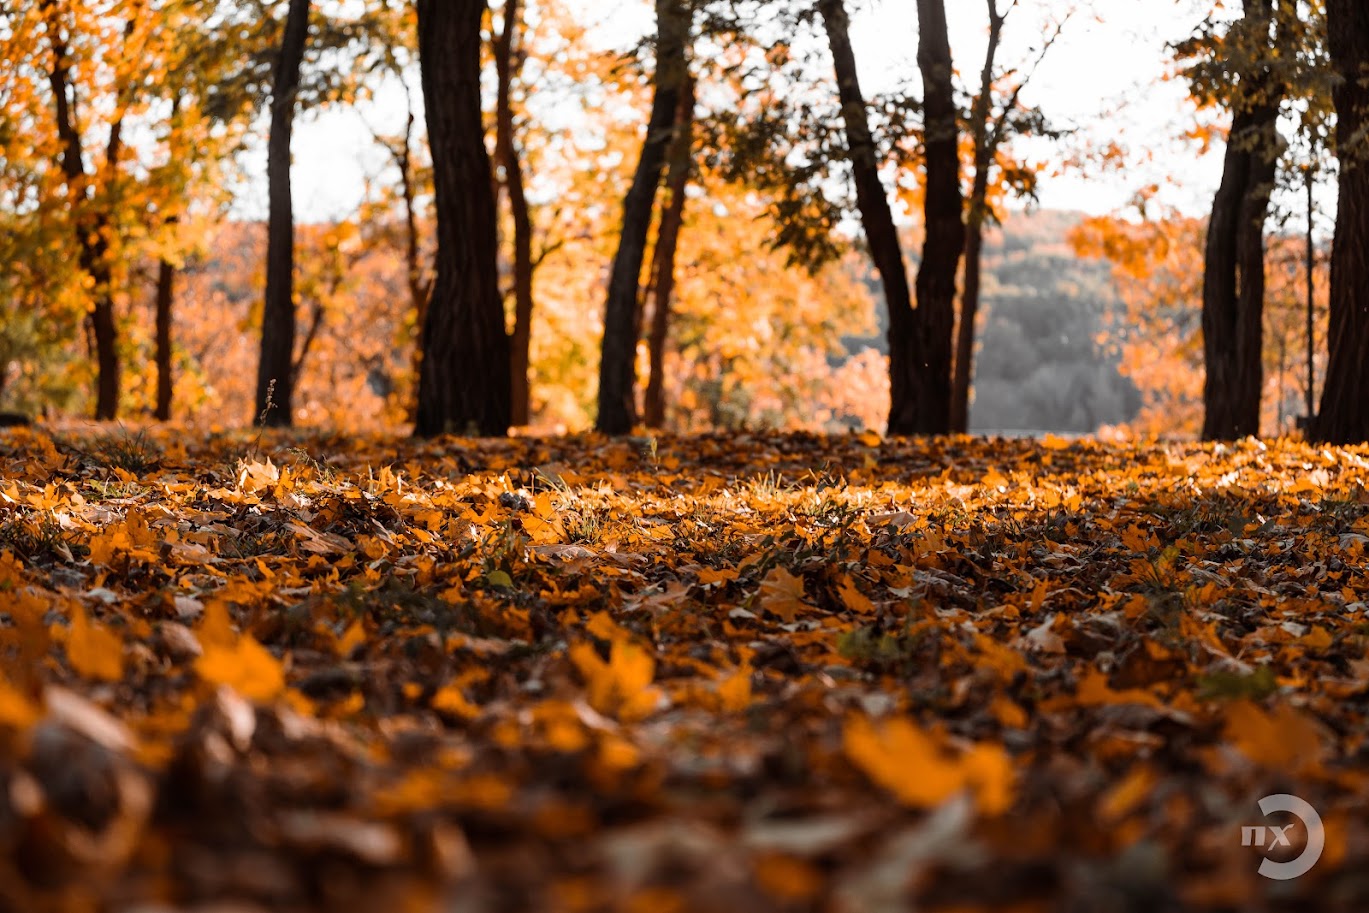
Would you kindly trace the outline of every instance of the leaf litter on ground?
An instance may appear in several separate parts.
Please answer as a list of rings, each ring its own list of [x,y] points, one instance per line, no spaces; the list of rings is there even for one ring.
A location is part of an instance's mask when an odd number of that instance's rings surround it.
[[[594,438],[428,441],[314,434],[208,434],[147,429],[119,444],[108,436],[19,430],[0,438],[0,905],[11,910],[1091,910],[1243,910],[1279,900],[1358,911],[1369,897],[1366,561],[1369,513],[1365,450],[1322,450],[1291,442],[1198,445],[739,434],[616,441]],[[1261,879],[1259,850],[1241,845],[1242,827],[1262,823],[1260,797],[1291,792],[1313,804],[1326,824],[1326,852],[1310,873],[1293,883]]]

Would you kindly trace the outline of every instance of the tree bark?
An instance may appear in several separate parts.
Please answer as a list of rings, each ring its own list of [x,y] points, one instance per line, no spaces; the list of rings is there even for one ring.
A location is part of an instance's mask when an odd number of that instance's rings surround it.
[[[644,396],[644,425],[657,430],[665,425],[664,364],[669,331],[672,298],[676,281],[675,271],[679,237],[683,226],[687,187],[692,172],[693,154],[695,94],[693,80],[687,77],[681,93],[676,118],[676,132],[668,155],[667,176],[667,199],[659,227],[654,254],[651,321],[648,334],[649,374]]]
[[[685,0],[656,0],[657,28],[657,62],[652,109],[643,148],[632,184],[625,198],[619,247],[613,262],[608,288],[600,370],[597,429],[606,434],[629,434],[636,421],[635,387],[641,272],[658,187],[674,129],[680,94],[687,78],[686,48],[691,27],[691,13]]]
[[[820,0],[819,8],[833,61],[847,142],[847,147],[863,230],[883,288],[889,320],[888,338],[890,351],[891,408],[888,427],[891,434],[902,434],[920,430],[917,420],[922,414],[917,394],[923,385],[922,368],[924,360],[903,254],[885,188],[880,177],[875,144],[869,125],[867,106],[858,80],[855,55],[849,37],[849,18],[842,0]]]
[[[158,421],[169,421],[172,416],[173,392],[174,388],[172,338],[174,287],[177,271],[175,265],[163,258],[159,263],[156,294],[155,329],[155,357],[157,373],[157,381],[155,417]]]
[[[1365,153],[1363,137],[1369,126],[1369,89],[1363,78],[1369,70],[1369,8],[1357,0],[1327,0],[1327,14],[1330,52],[1334,68],[1340,77],[1334,88],[1338,147],[1341,164],[1337,218],[1331,265],[1329,359],[1319,415],[1312,424],[1312,438],[1337,445],[1369,442],[1369,309],[1369,159]]]
[[[418,37],[423,90],[433,164],[438,243],[437,273],[423,328],[423,352],[415,433],[421,436],[473,432],[490,436],[506,435],[510,422],[510,351],[497,275],[496,209],[483,130],[480,87],[482,18],[487,5],[485,0],[418,0]]]
[[[973,102],[971,117],[973,137],[974,172],[966,222],[964,274],[954,364],[950,422],[952,432],[967,433],[969,425],[969,402],[973,379],[973,364],[977,316],[980,299],[982,268],[983,230],[987,215],[988,174],[995,154],[989,122],[994,68],[1006,15],[998,11],[997,0],[988,0],[989,33],[978,95]]]
[[[1277,122],[1283,87],[1272,85],[1268,74],[1256,66],[1241,74],[1250,97],[1234,111],[1225,157],[1222,181],[1214,197],[1205,248],[1203,303],[1203,333],[1206,374],[1204,388],[1205,415],[1203,433],[1204,440],[1231,440],[1259,433],[1260,404],[1263,385],[1263,312],[1265,285],[1264,229],[1279,156]],[[1245,18],[1253,34],[1266,35],[1275,16],[1271,0],[1245,0]]]
[[[943,0],[917,0],[919,23],[918,62],[924,85],[924,152],[926,175],[924,206],[925,235],[922,259],[916,279],[917,309],[899,322],[891,321],[890,334],[892,399],[889,434],[941,434],[951,430],[952,338],[955,315],[956,276],[965,244],[959,164],[957,109],[954,96],[953,69]]]
[[[530,419],[530,384],[529,380],[531,325],[534,308],[533,285],[532,220],[525,190],[521,157],[516,142],[516,130],[512,102],[513,81],[518,74],[520,60],[515,45],[520,25],[519,0],[505,0],[502,32],[494,43],[494,56],[498,83],[496,106],[496,161],[502,171],[503,184],[507,192],[513,224],[514,327],[511,339],[511,421],[514,426],[526,426]]]
[[[77,241],[77,265],[91,280],[91,308],[88,318],[88,330],[92,339],[97,369],[95,418],[100,421],[117,419],[121,386],[117,323],[115,317],[109,247],[110,218],[92,197],[91,176],[87,173],[71,88],[68,49],[55,3],[51,0],[44,0],[40,7],[50,37],[53,63],[48,80],[53,94],[56,125],[61,148],[60,165],[66,179]],[[122,110],[112,124],[106,151],[106,169],[109,179],[113,181],[121,153]]]
[[[266,427],[289,427],[292,423],[295,378],[292,371],[296,329],[294,293],[294,230],[291,179],[291,143],[301,67],[308,34],[310,0],[290,0],[280,50],[277,58],[273,80],[268,157],[269,211],[267,267],[256,402],[257,416]]]

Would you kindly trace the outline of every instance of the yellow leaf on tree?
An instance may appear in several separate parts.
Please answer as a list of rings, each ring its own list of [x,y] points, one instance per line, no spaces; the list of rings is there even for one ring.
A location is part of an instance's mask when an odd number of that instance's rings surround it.
[[[202,680],[210,684],[230,687],[244,697],[256,701],[269,701],[279,697],[285,688],[285,675],[281,663],[264,647],[249,635],[242,635],[233,647],[205,644],[205,652],[195,663],[196,672]]]
[[[83,608],[78,607],[73,614],[66,640],[67,657],[73,669],[84,677],[106,681],[119,681],[123,676],[123,642],[117,634],[91,620]]]

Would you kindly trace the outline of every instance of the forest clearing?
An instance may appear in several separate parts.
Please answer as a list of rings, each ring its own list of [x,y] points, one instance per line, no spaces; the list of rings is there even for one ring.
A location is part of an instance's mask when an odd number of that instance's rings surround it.
[[[1236,910],[1283,902],[1354,911],[1363,900],[1369,780],[1365,769],[1367,452],[1250,441],[1214,446],[798,435],[411,441],[299,434],[42,433],[16,430],[0,440],[0,584],[7,607],[0,695],[0,898],[13,910],[441,910]],[[1324,852],[1302,879],[1268,880],[1241,828],[1265,824],[1256,801],[1283,792],[1304,798],[1324,822]],[[1309,832],[1295,826],[1272,858],[1297,857]]]
[[[995,913],[1364,913],[1369,896],[1369,3],[1356,0],[336,0],[15,0],[0,3],[0,913],[435,913],[768,911]]]

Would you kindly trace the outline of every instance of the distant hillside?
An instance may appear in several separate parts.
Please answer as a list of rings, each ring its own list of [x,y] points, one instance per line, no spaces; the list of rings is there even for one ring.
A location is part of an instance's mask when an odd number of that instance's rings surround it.
[[[1013,213],[1002,227],[989,230],[986,238],[983,293],[970,420],[971,431],[979,433],[1026,430],[1086,433],[1105,425],[1125,423],[1135,418],[1142,401],[1133,383],[1118,372],[1118,358],[1100,343],[1108,315],[1120,307],[1107,263],[1076,257],[1067,240],[1068,232],[1083,216],[1073,212]],[[852,352],[870,345],[886,351],[883,324],[878,339],[847,341]]]

